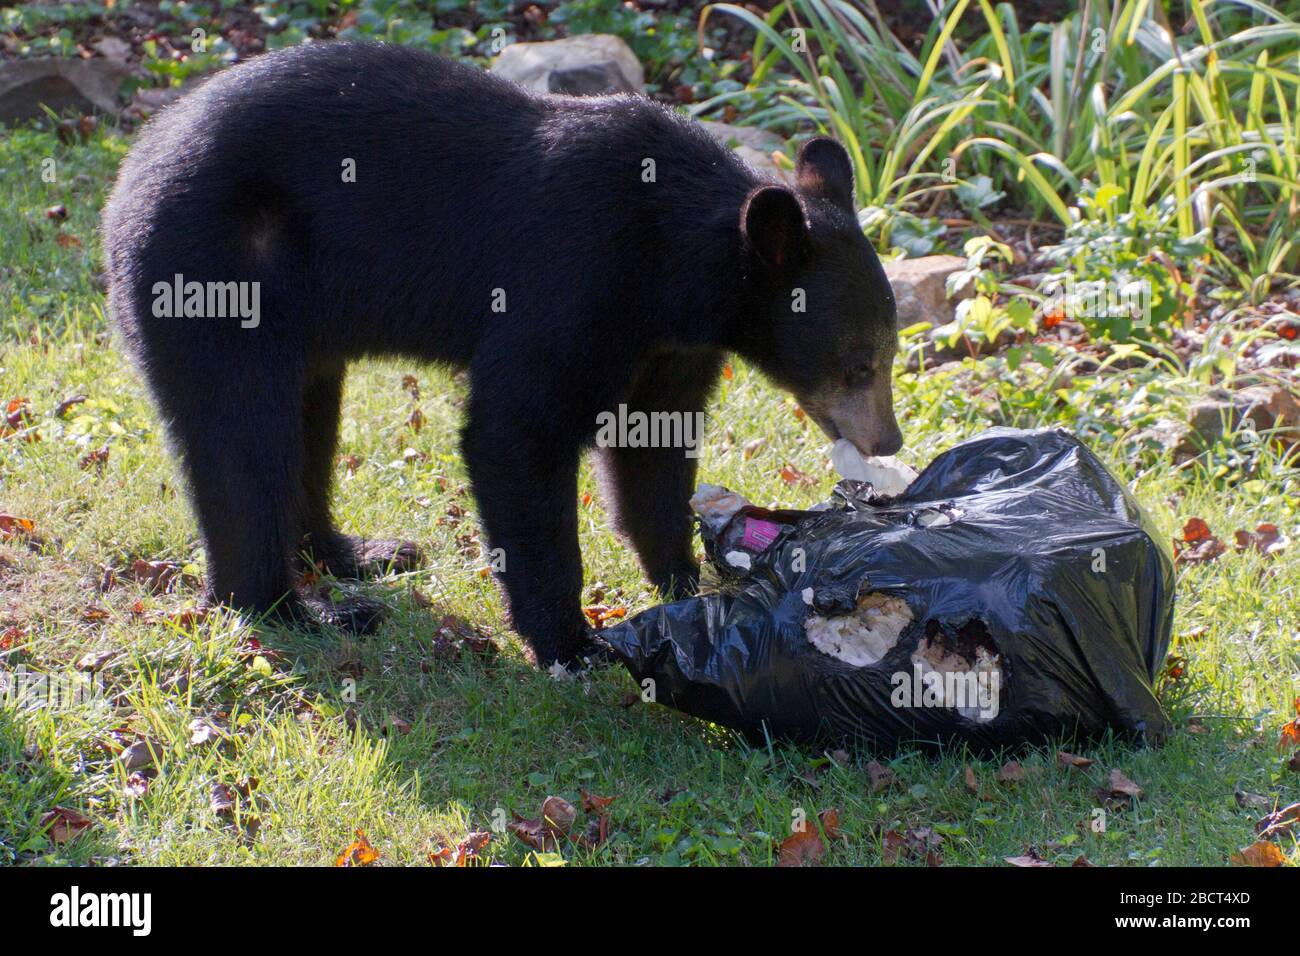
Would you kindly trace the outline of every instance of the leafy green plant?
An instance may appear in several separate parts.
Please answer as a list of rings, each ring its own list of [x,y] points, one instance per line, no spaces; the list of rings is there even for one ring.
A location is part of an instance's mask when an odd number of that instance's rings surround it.
[[[1074,231],[1086,219],[1119,233],[1119,249],[1143,230],[1171,231],[1185,247],[1169,254],[1203,257],[1244,291],[1259,296],[1277,274],[1296,269],[1300,253],[1295,238],[1300,223],[1300,20],[1265,3],[1239,0],[1186,0],[1193,31],[1175,33],[1160,3],[1124,0],[1108,5],[1087,0],[1058,23],[1020,27],[1013,5],[982,0],[949,0],[934,19],[919,53],[913,55],[888,29],[871,0],[785,0],[764,17],[732,3],[706,7],[701,22],[716,13],[743,21],[754,30],[753,77],[747,90],[723,94],[699,106],[703,114],[756,91],[769,104],[752,115],[753,122],[791,132],[811,126],[844,142],[854,161],[860,205],[872,211],[863,220],[883,248],[895,246],[913,254],[935,246],[931,228],[908,220],[936,207],[945,194],[975,215],[1006,201]]]

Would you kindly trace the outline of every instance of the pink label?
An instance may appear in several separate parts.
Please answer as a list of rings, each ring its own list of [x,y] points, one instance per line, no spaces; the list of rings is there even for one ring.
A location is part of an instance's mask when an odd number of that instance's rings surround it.
[[[767,548],[779,535],[781,528],[779,524],[765,520],[746,517],[742,540],[742,544],[745,548],[756,551],[761,551]]]

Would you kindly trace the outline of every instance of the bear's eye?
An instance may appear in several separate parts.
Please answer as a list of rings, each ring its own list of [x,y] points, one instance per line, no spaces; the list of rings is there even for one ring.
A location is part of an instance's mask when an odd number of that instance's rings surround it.
[[[860,386],[864,385],[869,381],[873,374],[873,368],[871,364],[866,362],[861,362],[849,368],[847,374],[848,382],[850,386]]]

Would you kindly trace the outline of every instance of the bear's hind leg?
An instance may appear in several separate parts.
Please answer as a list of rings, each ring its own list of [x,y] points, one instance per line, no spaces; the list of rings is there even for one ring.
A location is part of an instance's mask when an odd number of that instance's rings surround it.
[[[357,579],[380,576],[392,569],[402,571],[418,567],[424,559],[418,546],[410,541],[380,539],[368,540],[338,533],[331,518],[331,488],[337,448],[344,371],[341,366],[312,373],[303,392],[303,422],[305,440],[303,481],[304,511],[302,551],[312,560],[323,564],[330,573],[340,578]]]
[[[196,363],[185,371],[171,366],[163,382],[156,371],[154,384],[183,460],[207,558],[207,589],[211,599],[260,614],[273,611],[278,618],[301,618],[301,605],[295,593],[290,560],[297,543],[302,494],[300,483],[303,449],[302,423],[298,401],[302,382],[296,371],[245,356],[241,362],[215,366]]]

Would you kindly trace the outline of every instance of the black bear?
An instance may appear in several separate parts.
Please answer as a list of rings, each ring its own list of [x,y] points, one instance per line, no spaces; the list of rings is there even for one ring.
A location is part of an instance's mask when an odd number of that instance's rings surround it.
[[[343,377],[349,360],[395,354],[469,370],[470,388],[460,447],[516,629],[543,665],[572,661],[591,644],[581,609],[576,480],[581,453],[594,445],[600,416],[617,411],[701,413],[728,351],[744,356],[791,393],[831,438],[847,437],[866,454],[890,454],[902,443],[891,405],[891,365],[896,349],[894,304],[882,267],[855,220],[851,160],[834,140],[814,138],[798,153],[796,189],[763,180],[698,126],[645,98],[629,95],[582,98],[535,95],[475,68],[395,45],[327,43],[274,52],[222,72],[153,119],[124,160],[102,224],[111,313],[151,390],[185,470],[206,551],[209,596],[243,608],[317,617],[364,631],[376,607],[363,601],[333,605],[295,587],[294,561],[308,553],[339,575],[361,575],[376,561],[412,562],[418,552],[405,542],[361,542],[336,532],[329,505]],[[698,584],[689,507],[697,461],[681,447],[602,447],[600,468],[620,525],[650,580],[668,595],[686,594]]]

